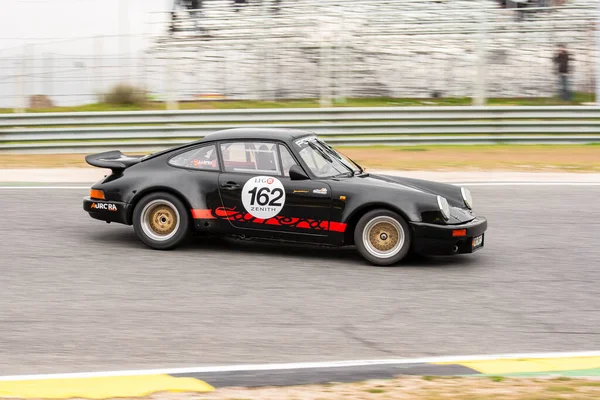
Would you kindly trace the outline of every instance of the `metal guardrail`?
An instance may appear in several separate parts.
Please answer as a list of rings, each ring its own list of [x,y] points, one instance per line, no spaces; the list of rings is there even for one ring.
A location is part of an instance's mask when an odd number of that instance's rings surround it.
[[[25,127],[59,125],[65,126],[139,124],[202,123],[233,122],[273,122],[318,121],[381,120],[414,120],[425,119],[429,120],[510,119],[521,119],[562,118],[567,119],[600,118],[600,106],[486,106],[482,107],[468,106],[426,106],[424,107],[350,107],[314,108],[243,109],[195,110],[160,111],[94,112],[49,113],[0,114],[0,127],[21,126]]]
[[[85,151],[89,148],[119,147],[153,149],[195,140],[217,130],[241,127],[272,127],[295,128],[312,131],[336,145],[407,144],[535,143],[585,143],[600,142],[600,106],[493,107],[461,107],[406,107],[267,109],[112,112],[38,113],[0,115],[0,151],[55,149]]]

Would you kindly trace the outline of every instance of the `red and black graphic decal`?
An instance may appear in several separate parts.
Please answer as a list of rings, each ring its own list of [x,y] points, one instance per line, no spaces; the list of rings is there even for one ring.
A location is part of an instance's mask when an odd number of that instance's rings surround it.
[[[344,232],[347,224],[338,222],[323,220],[317,220],[300,217],[277,216],[267,219],[263,219],[257,218],[248,213],[236,211],[235,208],[220,207],[216,209],[192,209],[192,215],[194,219],[220,219],[240,222],[244,222],[280,226],[286,226],[295,229],[308,229],[320,231],[325,231]]]

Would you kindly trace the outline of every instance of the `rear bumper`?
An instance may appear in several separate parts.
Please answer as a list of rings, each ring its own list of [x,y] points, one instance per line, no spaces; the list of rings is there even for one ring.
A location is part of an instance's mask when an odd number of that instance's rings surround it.
[[[485,237],[484,233],[487,229],[487,220],[481,216],[465,224],[453,225],[440,225],[416,222],[411,223],[413,238],[413,250],[418,253],[432,255],[446,255],[471,253],[482,248],[485,244]],[[483,240],[481,246],[474,249],[472,245],[474,237],[483,236]],[[453,236],[454,231],[465,230],[466,234],[463,236]]]
[[[104,221],[120,223],[129,225],[128,217],[130,204],[126,203],[110,201],[92,199],[88,196],[83,198],[83,208],[92,218]]]

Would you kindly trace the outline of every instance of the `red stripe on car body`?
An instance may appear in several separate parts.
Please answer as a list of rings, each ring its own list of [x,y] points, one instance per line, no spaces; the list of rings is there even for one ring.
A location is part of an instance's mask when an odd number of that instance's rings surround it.
[[[213,210],[209,209],[191,209],[193,219],[218,219],[218,215],[222,215],[222,219],[244,222],[250,222],[259,224],[263,224],[281,226],[285,226],[300,220],[300,218],[292,217],[279,217],[286,220],[288,221],[282,223],[282,221],[275,217],[265,220],[251,217],[249,214],[245,214],[240,220],[235,218],[227,212],[232,210],[219,210],[216,212],[217,216],[213,215]],[[304,229],[312,229],[311,224],[318,222],[318,229],[327,230],[334,232],[345,232],[347,224],[333,221],[328,221],[304,220],[297,223],[294,227]]]
[[[216,219],[215,215],[214,217],[211,210],[209,209],[193,209],[191,210],[193,219]]]
[[[330,221],[329,224],[329,229],[330,231],[339,232],[345,232],[347,225],[348,224],[338,222]]]

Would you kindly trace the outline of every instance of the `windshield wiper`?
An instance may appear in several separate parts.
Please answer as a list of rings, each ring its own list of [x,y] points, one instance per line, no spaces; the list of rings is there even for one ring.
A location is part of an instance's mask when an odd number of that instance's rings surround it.
[[[354,176],[353,172],[347,171],[349,172],[343,172],[336,175],[333,177],[350,177]]]
[[[325,142],[319,141],[319,145],[320,143],[328,152],[336,157],[342,164],[345,167],[351,171],[352,175],[358,175],[364,173],[364,172],[363,168],[354,161],[348,157],[344,156],[349,159],[358,169],[360,171],[356,171],[350,166],[349,166],[347,162],[338,152]]]
[[[319,153],[324,159],[330,163],[334,163],[333,162],[332,158],[328,155],[320,148],[315,144],[312,142],[308,142],[308,145],[313,149]]]
[[[309,141],[308,144],[311,148],[318,152],[326,161],[330,163],[333,169],[338,170],[336,167],[337,164],[341,164],[343,168],[347,169],[347,172],[340,172],[332,177],[348,176],[350,177],[354,175],[354,170],[343,163],[338,161],[337,163],[328,155],[326,151],[315,142]]]
[[[350,176],[353,176],[355,173],[354,169],[350,166],[347,163],[332,147],[325,143],[321,141],[317,141],[320,147],[321,146],[328,152],[335,157],[338,161],[344,168],[348,169]]]
[[[355,175],[360,175],[364,174],[364,169],[358,164],[353,160],[349,158],[350,161],[355,164],[355,166],[360,170],[356,171]]]

